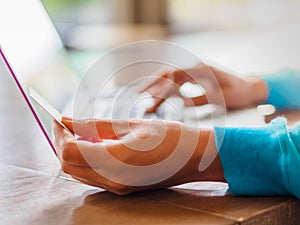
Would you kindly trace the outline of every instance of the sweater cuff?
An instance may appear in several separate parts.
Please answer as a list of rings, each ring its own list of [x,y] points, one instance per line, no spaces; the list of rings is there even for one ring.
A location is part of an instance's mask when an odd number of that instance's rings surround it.
[[[286,108],[295,109],[300,109],[300,71],[290,70],[282,70],[275,74],[270,74],[259,76],[267,84],[269,91],[269,95],[266,103],[274,105],[278,109]]]
[[[285,119],[279,118],[272,121],[268,126],[261,128],[223,128],[217,127],[214,129],[215,133],[216,143],[224,171],[225,178],[229,185],[229,191],[235,195],[288,195],[291,193],[287,188],[288,184],[283,175],[282,167],[284,167],[282,160],[281,148],[278,140],[281,135],[286,134],[286,127]]]

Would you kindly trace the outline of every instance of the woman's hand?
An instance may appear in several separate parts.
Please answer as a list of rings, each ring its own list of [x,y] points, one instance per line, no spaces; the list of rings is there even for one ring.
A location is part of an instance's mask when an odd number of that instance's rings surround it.
[[[188,182],[205,180],[209,181],[224,181],[224,176],[218,154],[206,170],[201,172],[198,169],[200,161],[205,151],[216,151],[213,135],[213,131],[209,129],[195,129],[178,122],[170,122],[159,120],[91,120],[73,121],[64,117],[63,123],[79,137],[76,138],[58,124],[54,122],[55,147],[60,157],[63,171],[69,174],[81,182],[94,186],[103,188],[109,191],[120,195],[124,195],[133,192],[149,189],[163,188]],[[109,142],[101,140],[110,140]]]
[[[202,64],[200,64],[195,67],[183,70],[165,70],[148,83],[140,85],[139,92],[148,92],[154,99],[154,104],[146,112],[154,112],[157,108],[164,100],[173,95],[180,96],[184,101],[185,106],[198,106],[210,103],[215,103],[214,98],[220,90],[224,98],[226,107],[230,109],[248,107],[264,102],[267,98],[268,92],[266,84],[260,79],[256,77],[252,77],[240,78],[213,67]],[[205,95],[198,96],[193,98],[186,98],[180,93],[179,89],[185,82],[188,82],[201,85],[205,90]]]

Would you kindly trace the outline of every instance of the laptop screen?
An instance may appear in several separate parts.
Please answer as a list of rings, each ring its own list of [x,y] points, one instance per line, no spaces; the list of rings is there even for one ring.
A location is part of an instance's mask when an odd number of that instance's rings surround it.
[[[76,87],[77,77],[69,64],[68,57],[60,39],[43,6],[39,0],[8,0],[10,1],[0,0],[0,41],[1,47],[9,61],[16,75],[23,85],[32,87],[36,90],[46,99],[58,109],[62,110],[68,99]]]
[[[0,67],[0,73],[5,76],[11,76],[16,82],[25,98],[33,114],[54,151],[51,141],[52,135],[51,122],[53,119],[33,101],[28,96],[27,88],[32,87],[45,99],[52,105],[61,112],[74,94],[76,90],[79,78],[72,69],[69,62],[67,53],[47,13],[39,0],[8,0],[0,0],[0,42],[1,50],[4,54],[2,57]],[[4,62],[7,60],[9,65]]]

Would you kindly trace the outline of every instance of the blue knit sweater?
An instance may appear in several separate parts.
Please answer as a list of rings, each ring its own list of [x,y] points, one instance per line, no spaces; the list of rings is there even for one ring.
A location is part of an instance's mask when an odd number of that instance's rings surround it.
[[[287,127],[285,118],[277,118],[265,127],[257,128],[224,128],[218,127],[214,128],[216,141],[225,175],[226,180],[229,185],[229,191],[235,195],[293,195],[300,199],[300,122],[291,128]],[[283,108],[300,109],[300,71],[284,70],[274,74],[260,77],[265,81],[269,89],[269,96],[266,103],[272,104],[277,108]]]

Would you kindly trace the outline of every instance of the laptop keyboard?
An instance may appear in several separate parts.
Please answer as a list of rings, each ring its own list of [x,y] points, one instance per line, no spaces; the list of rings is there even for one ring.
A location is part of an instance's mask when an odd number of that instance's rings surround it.
[[[151,106],[153,103],[152,97],[148,94],[145,93],[141,94],[137,94],[135,91],[125,92],[117,94],[114,96],[106,96],[98,99],[90,100],[90,102],[94,102],[94,113],[95,117],[101,118],[120,119],[137,118],[152,119],[160,119],[176,121],[184,122],[181,113],[183,105],[180,99],[176,98],[172,98],[168,99],[157,109],[155,113],[145,113],[147,108]]]
[[[105,101],[101,101],[101,103],[100,104],[96,104],[94,108],[95,116],[96,117],[100,118],[123,119],[133,118],[156,119],[163,119],[168,120],[179,121],[183,122],[183,121],[182,117],[175,112],[172,111],[174,111],[173,107],[169,107],[163,104],[159,107],[155,113],[145,113],[147,108],[151,105],[133,105],[131,108],[129,104],[127,106],[126,101],[127,103],[126,99],[123,99],[123,104],[116,103],[112,105],[110,105],[112,101],[109,100]]]
[[[78,118],[84,119],[85,118],[119,119],[137,118],[150,119],[160,119],[184,122],[184,115],[183,117],[184,108],[182,100],[177,97],[173,97],[169,98],[159,106],[155,113],[145,113],[147,109],[153,104],[153,98],[147,93],[142,93],[140,94],[136,92],[134,87],[126,87],[125,89],[119,88],[108,88],[106,92],[100,93],[97,97],[97,91],[94,91],[89,88],[84,89],[81,93],[79,97],[76,97],[76,101],[64,110],[66,115],[72,115]],[[76,106],[74,111],[74,105]]]

